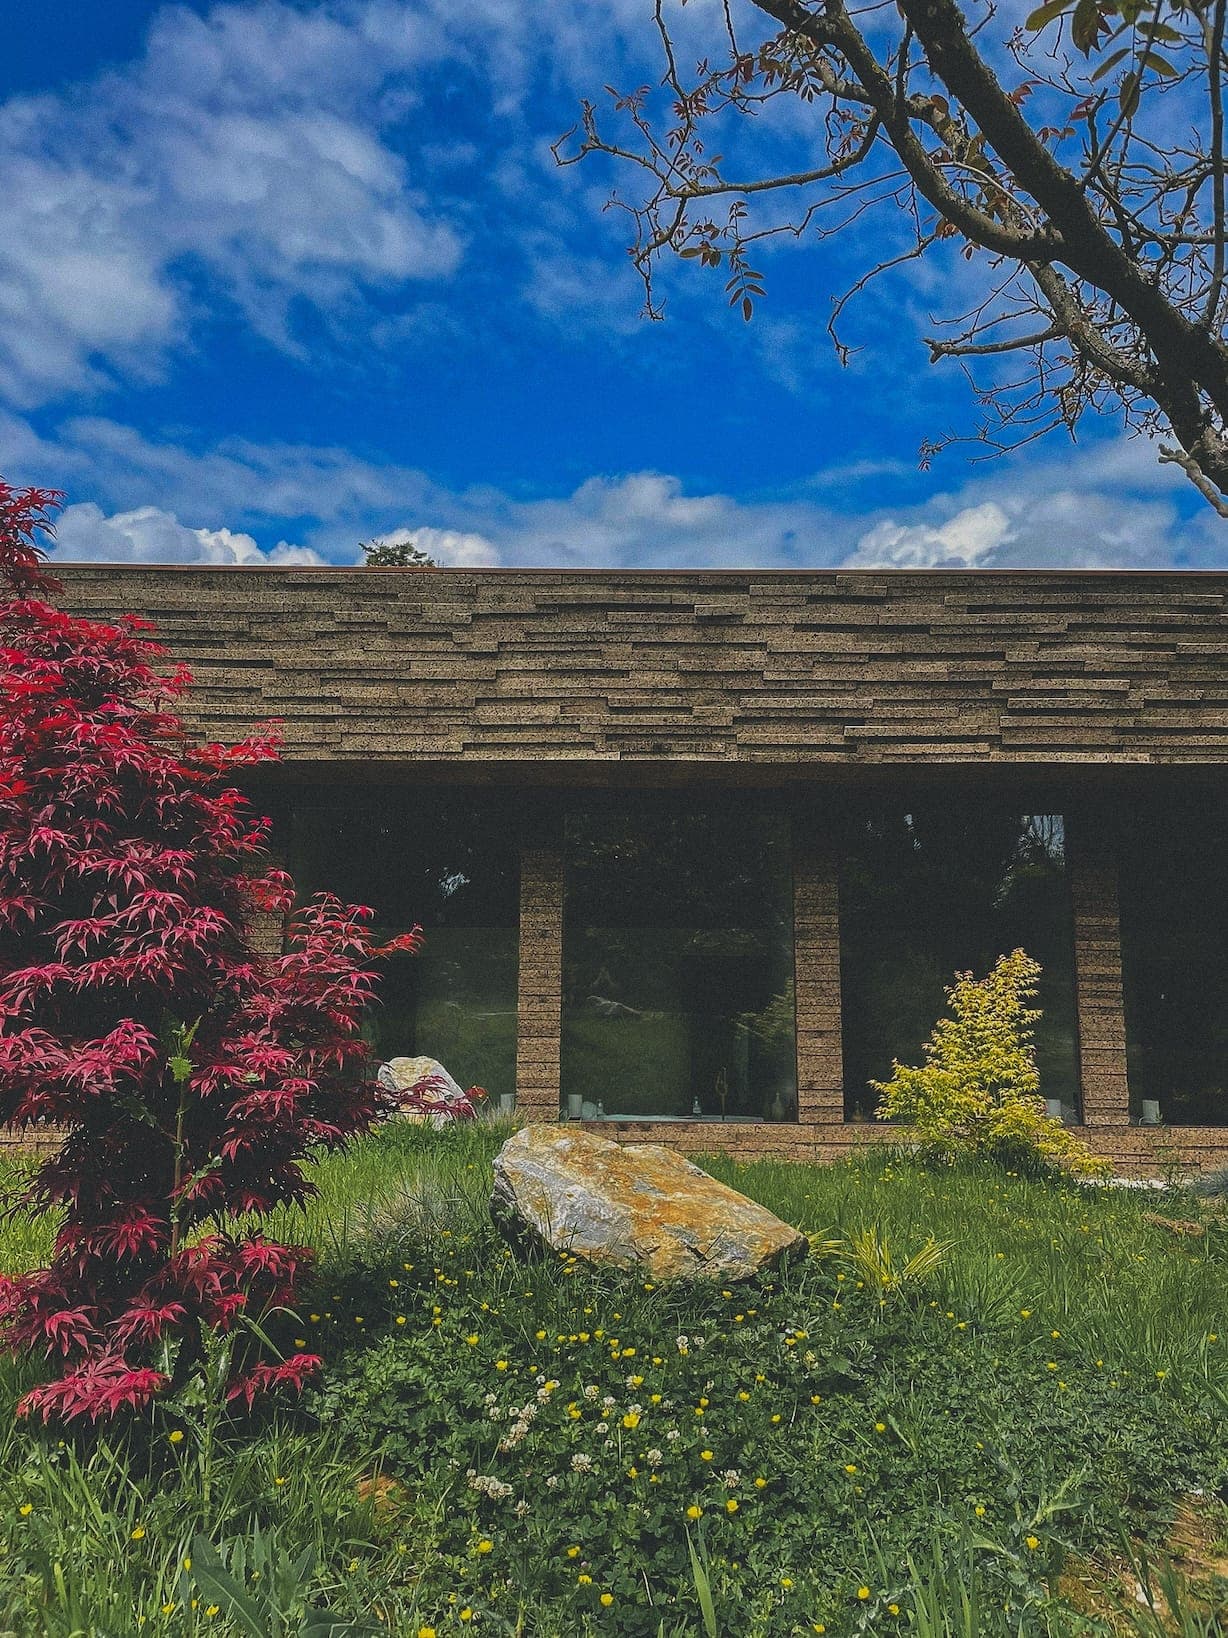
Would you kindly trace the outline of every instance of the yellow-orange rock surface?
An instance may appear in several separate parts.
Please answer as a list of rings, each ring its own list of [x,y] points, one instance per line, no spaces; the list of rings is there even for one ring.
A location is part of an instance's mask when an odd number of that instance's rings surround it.
[[[596,1263],[639,1269],[659,1280],[709,1278],[736,1282],[807,1253],[807,1238],[758,1204],[712,1178],[673,1151],[657,1145],[621,1145],[577,1128],[539,1125],[522,1128],[507,1141],[495,1160],[491,1215],[512,1243],[569,1252]]]

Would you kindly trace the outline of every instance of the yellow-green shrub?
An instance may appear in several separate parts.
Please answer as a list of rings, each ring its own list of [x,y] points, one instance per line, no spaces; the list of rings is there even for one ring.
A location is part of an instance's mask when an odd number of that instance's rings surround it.
[[[924,1063],[916,1068],[895,1063],[890,1081],[869,1083],[880,1096],[877,1118],[909,1123],[922,1143],[946,1157],[985,1156],[1018,1168],[1055,1168],[1080,1177],[1104,1176],[1111,1168],[1044,1108],[1035,1054],[1034,1026],[1041,1013],[1030,1004],[1036,996],[1040,965],[1019,948],[998,960],[988,977],[977,981],[970,973],[960,973],[946,993],[952,1016],[939,1020],[924,1048]]]

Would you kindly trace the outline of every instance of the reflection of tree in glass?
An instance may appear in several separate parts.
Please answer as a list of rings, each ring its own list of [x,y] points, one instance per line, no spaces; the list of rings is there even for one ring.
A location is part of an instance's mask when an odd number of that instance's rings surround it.
[[[563,1089],[620,1113],[688,1114],[697,1104],[705,1115],[762,1116],[765,1106],[794,1100],[792,1054],[773,1053],[764,1039],[747,1031],[742,1018],[761,1013],[784,991],[792,966],[791,875],[788,830],[782,820],[752,803],[707,810],[673,797],[653,795],[577,809],[567,822],[564,923]]]

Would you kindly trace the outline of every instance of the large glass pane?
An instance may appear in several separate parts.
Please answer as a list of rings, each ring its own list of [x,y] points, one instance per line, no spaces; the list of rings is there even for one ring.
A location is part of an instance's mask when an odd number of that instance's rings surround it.
[[[733,793],[707,805],[655,795],[578,807],[567,816],[566,839],[561,1086],[565,1111],[572,1098],[590,1115],[599,1108],[606,1116],[768,1120],[797,1119],[790,848],[787,821]]]
[[[378,930],[389,935],[421,923],[427,935],[420,955],[395,958],[381,968],[380,1004],[372,1011],[367,1031],[380,1057],[425,1055],[439,1060],[462,1086],[482,1085],[495,1097],[515,1090],[519,905],[515,830],[503,812],[466,794],[359,788],[341,797],[301,799],[295,803],[291,825],[290,864],[301,898],[323,889],[374,908]]]
[[[1144,1111],[1144,1101],[1158,1103],[1160,1117],[1168,1124],[1228,1124],[1228,820],[1199,801],[1131,815],[1123,841],[1120,874],[1120,899],[1129,1081],[1133,1114],[1154,1116],[1155,1110]]]
[[[1066,879],[1063,820],[1059,815],[1021,815],[981,803],[954,800],[944,804],[863,815],[851,825],[842,862],[840,911],[843,1037],[847,1119],[871,1119],[877,1099],[866,1083],[890,1078],[892,1062],[919,1063],[922,1046],[945,1006],[944,991],[958,970],[984,976],[999,956],[1021,946],[1043,966],[1038,1004],[1044,1011],[1035,1036],[1043,1092],[1077,1115],[1078,1081],[1072,918]]]

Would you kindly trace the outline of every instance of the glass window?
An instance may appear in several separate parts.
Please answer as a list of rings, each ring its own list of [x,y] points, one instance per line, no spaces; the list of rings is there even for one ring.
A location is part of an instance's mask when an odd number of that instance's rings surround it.
[[[932,1027],[945,1010],[944,990],[958,970],[984,976],[999,956],[1021,946],[1043,966],[1038,1003],[1044,1013],[1035,1033],[1042,1094],[1060,1100],[1073,1118],[1079,1111],[1072,913],[1066,879],[1063,820],[1057,815],[1023,815],[955,799],[944,804],[863,816],[852,824],[842,860],[840,906],[843,1042],[847,1119],[871,1119],[878,1097],[866,1083],[890,1078],[892,1059],[917,1064]]]
[[[793,1121],[797,1115],[790,842],[786,819],[731,792],[710,805],[662,796],[604,801],[572,810],[566,822],[561,1087],[565,1112],[571,1098],[583,1112],[637,1118],[702,1116],[708,1119]]]
[[[338,797],[300,799],[293,805],[288,862],[301,898],[325,889],[348,901],[372,906],[380,933],[393,934],[421,923],[426,935],[421,954],[394,958],[380,967],[379,1000],[366,1027],[380,1057],[425,1055],[439,1060],[462,1086],[481,1085],[494,1097],[515,1091],[519,905],[516,830],[505,811],[463,793],[359,788]]]
[[[1199,802],[1132,814],[1122,846],[1119,882],[1129,1081],[1133,1114],[1143,1116],[1143,1100],[1158,1102],[1160,1117],[1168,1124],[1228,1125],[1228,822]]]

